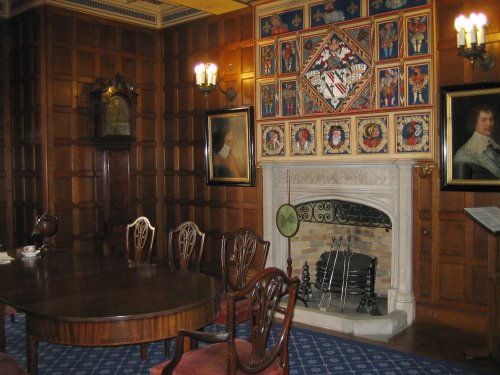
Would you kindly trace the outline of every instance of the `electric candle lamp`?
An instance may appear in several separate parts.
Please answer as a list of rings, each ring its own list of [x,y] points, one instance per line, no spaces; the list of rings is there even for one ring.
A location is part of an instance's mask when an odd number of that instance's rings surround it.
[[[460,48],[464,46],[465,44],[465,32],[464,27],[466,20],[465,15],[461,15],[455,19],[455,28],[457,32],[457,47]]]
[[[212,63],[202,63],[195,66],[194,71],[195,73],[196,85],[199,89],[202,92],[206,95],[212,92],[216,88],[217,82],[217,65]]]
[[[471,36],[471,44],[477,44],[477,31],[478,31],[477,27],[478,15],[474,13],[471,13],[470,18],[469,16],[471,27],[471,32],[470,30]]]
[[[196,85],[202,85],[204,80],[203,78],[205,71],[205,64],[199,64],[197,65],[196,65],[194,70],[195,70],[196,81]]]
[[[472,40],[471,35],[473,29],[473,25],[470,18],[466,18],[468,19],[465,19],[464,30],[465,28],[465,44],[467,48],[471,48],[472,44]]]
[[[208,64],[207,69],[207,79],[208,85],[214,85],[216,84],[217,70],[217,66],[214,64]]]
[[[495,64],[495,56],[492,54],[487,52],[485,46],[485,29],[487,22],[486,16],[482,13],[471,13],[468,18],[463,15],[459,15],[454,22],[454,26],[457,33],[457,42],[458,54],[469,60],[471,64],[474,64],[481,69],[486,71],[491,69]]]
[[[477,19],[478,37],[478,44],[480,45],[484,45],[485,43],[485,30],[484,28],[487,22],[487,19],[485,15],[481,13],[479,13]]]

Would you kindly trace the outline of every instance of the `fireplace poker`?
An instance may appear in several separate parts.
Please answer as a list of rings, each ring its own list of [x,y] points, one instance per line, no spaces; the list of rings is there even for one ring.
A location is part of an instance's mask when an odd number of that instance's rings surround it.
[[[321,311],[326,311],[328,307],[329,307],[331,303],[332,295],[333,291],[329,291],[332,286],[333,275],[335,268],[337,260],[338,255],[338,251],[335,252],[335,257],[331,275],[328,286],[325,292],[324,287],[324,283],[327,275],[328,269],[330,263],[331,253],[335,251],[335,243],[336,237],[332,235],[332,248],[328,255],[327,262],[325,269],[321,287],[321,296],[320,301],[318,305]],[[338,245],[338,249],[339,251],[341,241],[344,238],[340,235]],[[328,296],[327,301],[325,301],[325,296]],[[325,306],[326,303],[326,308]]]
[[[341,296],[340,305],[340,312],[342,313],[344,309],[346,299],[348,283],[350,263],[350,261],[352,254],[353,254],[351,248],[350,250],[351,235],[348,235],[347,239],[348,241],[347,247],[344,251],[344,262],[342,282]],[[347,264],[347,273],[346,270],[346,262]]]

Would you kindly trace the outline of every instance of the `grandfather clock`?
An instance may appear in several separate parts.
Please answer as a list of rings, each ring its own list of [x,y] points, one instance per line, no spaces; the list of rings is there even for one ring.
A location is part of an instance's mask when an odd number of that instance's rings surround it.
[[[125,80],[123,76],[117,74],[105,87],[91,92],[91,100],[95,126],[95,134],[94,145],[98,151],[102,152],[102,168],[103,174],[102,193],[104,204],[104,219],[102,236],[96,242],[96,251],[102,252],[106,255],[120,255],[124,250],[124,236],[126,225],[129,221],[130,217],[130,150],[135,141],[135,126],[137,95],[131,83]]]

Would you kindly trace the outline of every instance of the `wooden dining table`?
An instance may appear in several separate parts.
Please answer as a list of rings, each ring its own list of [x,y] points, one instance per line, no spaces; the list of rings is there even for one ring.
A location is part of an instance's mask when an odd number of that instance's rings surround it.
[[[39,341],[78,346],[115,346],[145,343],[175,337],[179,329],[199,329],[213,322],[218,315],[219,305],[220,281],[203,273],[175,270],[164,264],[152,264],[132,265],[127,259],[86,253],[78,253],[71,250],[57,250],[34,258],[27,258],[15,253],[15,260],[8,264],[0,264],[0,310],[5,303],[26,314],[27,358],[29,374],[37,374],[37,345]],[[0,326],[0,351],[5,351],[5,328],[3,322]]]

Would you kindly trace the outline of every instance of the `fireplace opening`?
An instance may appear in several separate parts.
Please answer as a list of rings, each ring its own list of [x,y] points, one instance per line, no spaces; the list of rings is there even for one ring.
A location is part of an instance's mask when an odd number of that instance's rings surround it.
[[[344,276],[342,267],[349,265],[355,267],[359,266],[360,270],[351,269],[349,276],[352,285],[349,290],[349,295],[361,293],[354,293],[353,286],[363,282],[368,278],[370,292],[367,297],[372,299],[376,296],[383,299],[387,298],[391,280],[392,235],[392,224],[390,218],[380,210],[358,203],[331,199],[306,202],[296,205],[297,212],[300,222],[300,230],[291,240],[292,268],[292,274],[303,278],[303,267],[306,262],[313,267],[309,270],[311,280],[315,280],[312,287],[318,290],[319,295],[323,291],[317,282],[324,276],[323,269],[328,261],[332,262],[336,259],[336,276],[331,281],[335,283]],[[347,253],[357,255],[349,257],[350,263],[344,258]],[[328,254],[335,254],[335,250],[340,255],[328,258]],[[332,292],[337,293],[339,288],[334,285]],[[340,285],[340,295],[345,299]],[[327,267],[332,268],[334,263],[330,263]],[[374,263],[371,270],[372,257]],[[376,308],[373,313],[377,313]]]

